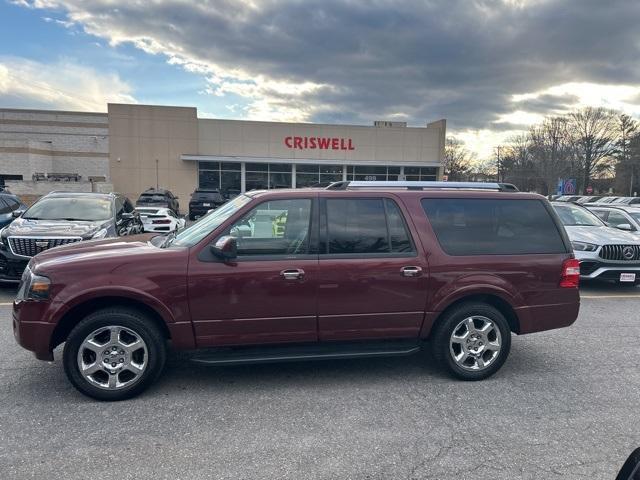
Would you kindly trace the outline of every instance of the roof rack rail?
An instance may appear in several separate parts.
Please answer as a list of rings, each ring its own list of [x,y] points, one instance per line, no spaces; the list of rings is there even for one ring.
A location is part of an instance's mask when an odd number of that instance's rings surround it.
[[[438,189],[459,189],[500,191],[515,192],[519,191],[515,185],[506,183],[468,182],[421,181],[341,181],[333,183],[325,188],[328,190],[345,190],[357,188],[389,188],[413,190]]]

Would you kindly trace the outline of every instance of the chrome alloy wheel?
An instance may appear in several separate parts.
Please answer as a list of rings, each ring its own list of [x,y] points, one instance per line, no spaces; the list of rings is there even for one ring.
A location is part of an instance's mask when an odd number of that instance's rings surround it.
[[[140,335],[131,329],[119,326],[107,326],[96,330],[86,337],[80,346],[77,356],[77,362],[81,375],[91,384],[109,390],[117,390],[131,385],[141,378],[148,365],[148,353],[146,344]]]
[[[483,370],[490,366],[498,357],[502,346],[502,338],[499,330],[495,323],[490,319],[484,316],[472,316],[464,319],[454,328],[450,338],[450,352],[456,364],[463,369],[475,371]]]

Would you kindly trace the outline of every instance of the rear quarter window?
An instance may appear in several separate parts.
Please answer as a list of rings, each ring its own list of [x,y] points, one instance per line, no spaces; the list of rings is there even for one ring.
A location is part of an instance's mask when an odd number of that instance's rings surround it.
[[[440,246],[447,254],[455,256],[474,255],[505,255],[566,253],[567,251],[557,226],[542,201],[532,199],[514,200],[480,199],[422,199],[422,206],[433,228]]]

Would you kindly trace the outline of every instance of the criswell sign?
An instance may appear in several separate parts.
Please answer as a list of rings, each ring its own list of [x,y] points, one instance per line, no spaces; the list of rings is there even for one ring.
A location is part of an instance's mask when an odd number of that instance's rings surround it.
[[[353,143],[351,138],[329,137],[307,137],[289,136],[284,138],[284,143],[287,148],[304,150],[308,149],[331,150],[355,150]]]

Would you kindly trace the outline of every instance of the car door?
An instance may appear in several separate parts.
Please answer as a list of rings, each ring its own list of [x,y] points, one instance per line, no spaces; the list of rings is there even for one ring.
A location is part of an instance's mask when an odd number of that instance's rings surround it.
[[[628,218],[626,214],[620,211],[610,210],[606,222],[611,226],[617,228],[621,225],[630,225],[630,231],[634,232],[638,230],[635,228],[634,223],[630,218]]]
[[[217,235],[216,240],[224,235],[231,235],[237,238],[237,258],[226,262],[214,256],[207,246],[190,259],[188,278],[190,310],[198,346],[208,346],[292,342],[317,342],[316,294],[318,277],[317,237],[317,200],[315,196],[284,198],[263,201]]]
[[[428,274],[426,258],[420,247],[414,230],[401,203],[396,198],[380,196],[366,198],[350,196],[340,197],[334,195],[320,200],[320,268],[318,291],[318,320],[320,340],[336,340],[417,337],[423,322]]]

